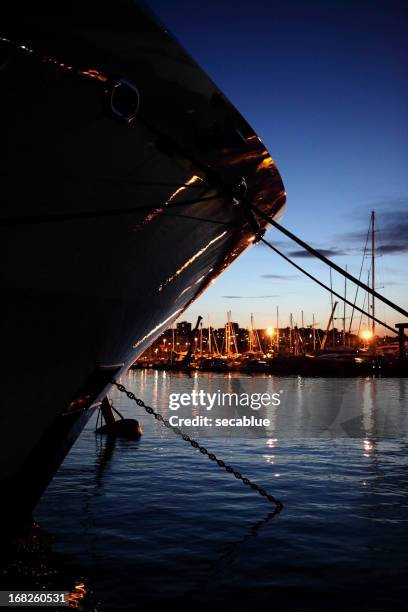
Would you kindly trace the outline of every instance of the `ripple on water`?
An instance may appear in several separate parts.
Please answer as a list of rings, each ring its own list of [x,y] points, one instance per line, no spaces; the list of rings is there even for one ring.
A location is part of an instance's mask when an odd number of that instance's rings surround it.
[[[98,598],[109,609],[134,609],[134,604],[173,602],[177,609],[224,606],[229,609],[233,600],[236,611],[265,604],[294,609],[358,609],[383,610],[393,606],[399,608],[407,595],[405,575],[407,568],[408,417],[407,384],[406,380],[277,379],[272,383],[281,388],[285,383],[293,398],[273,413],[273,431],[267,437],[205,436],[202,443],[284,501],[285,507],[281,515],[268,519],[269,505],[146,415],[139,415],[145,435],[139,442],[117,441],[110,457],[104,439],[94,437],[94,421],[90,422],[51,484],[36,511],[36,519],[57,538],[53,548],[70,559],[91,582]],[[164,408],[169,392],[190,390],[193,382],[183,375],[130,372],[124,384],[135,390],[141,389],[148,404],[158,398]],[[195,384],[229,390],[231,381],[219,376],[201,374]],[[116,405],[125,416],[135,416],[135,406],[116,391],[112,394]]]

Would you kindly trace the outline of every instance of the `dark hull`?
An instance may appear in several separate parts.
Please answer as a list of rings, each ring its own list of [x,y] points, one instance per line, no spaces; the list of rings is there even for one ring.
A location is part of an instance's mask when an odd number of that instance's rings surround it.
[[[30,511],[85,422],[91,407],[108,393],[111,372],[120,376],[161,332],[250,244],[254,230],[243,205],[234,205],[234,188],[245,176],[248,197],[274,216],[283,209],[285,198],[282,182],[269,154],[247,123],[184,51],[151,17],[131,2],[68,4],[62,20],[57,4],[53,15],[41,3],[19,2],[17,15],[9,14],[3,25],[0,128],[6,157],[2,167],[3,202],[0,223],[2,259],[1,339],[7,362],[3,373],[7,384],[0,413],[0,484],[10,492],[2,511],[7,515]],[[135,120],[129,123],[114,113],[108,103],[119,74],[138,87],[141,105]]]

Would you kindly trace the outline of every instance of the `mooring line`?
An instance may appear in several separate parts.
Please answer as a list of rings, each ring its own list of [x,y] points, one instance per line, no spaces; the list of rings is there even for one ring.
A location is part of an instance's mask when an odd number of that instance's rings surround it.
[[[312,247],[307,243],[299,238],[275,220],[268,214],[261,210],[261,209],[248,200],[248,205],[251,210],[256,213],[265,221],[269,223],[312,255],[320,260],[324,263],[361,288],[368,292],[374,297],[378,299],[390,307],[406,317],[408,317],[408,311],[401,307],[373,289],[333,262],[320,252]],[[391,330],[396,334],[395,330]]]
[[[347,299],[343,296],[332,289],[324,283],[308,272],[304,268],[297,264],[267,240],[261,237],[260,241],[264,244],[270,248],[284,259],[293,266],[300,271],[306,276],[331,293],[356,310],[367,316],[385,328],[389,330],[394,334],[398,333],[397,331],[386,323],[364,310],[364,304],[362,309],[354,303]]]
[[[145,404],[143,400],[135,396],[133,392],[127,390],[125,386],[111,378],[111,384],[118,388],[119,391],[125,394],[128,398],[132,400],[140,407],[144,409],[147,413],[152,415],[157,421],[162,422],[165,427],[172,430],[175,434],[181,437],[185,441],[191,444],[192,447],[200,451],[202,454],[207,456],[211,461],[215,461],[219,467],[232,474],[244,484],[250,487],[264,497],[270,502],[276,505],[276,513],[280,512],[283,508],[283,503],[270,494],[264,489],[244,476],[239,472],[202,446],[179,428],[171,425],[169,420],[149,406]]]

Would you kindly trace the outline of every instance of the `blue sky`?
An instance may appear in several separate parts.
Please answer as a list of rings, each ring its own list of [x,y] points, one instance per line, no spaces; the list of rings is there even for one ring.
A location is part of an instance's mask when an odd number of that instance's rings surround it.
[[[408,57],[408,3],[392,0],[342,0],[297,0],[234,2],[224,0],[186,3],[178,0],[149,0],[149,4],[176,37],[248,120],[267,146],[281,173],[288,196],[286,213],[281,221],[284,225],[317,248],[330,249],[334,261],[355,274],[359,272],[363,244],[371,210],[375,209],[378,220],[379,256],[376,261],[378,290],[407,308],[408,304]],[[330,308],[330,296],[263,246],[255,246],[243,254],[189,310],[184,318],[192,320],[199,314],[219,325],[224,323],[226,310],[232,310],[233,319],[247,326],[252,311],[259,327],[274,323],[277,304],[281,314],[281,325],[287,324],[290,312],[299,324],[303,309],[306,323],[311,323],[312,312],[323,327],[327,321]],[[296,258],[297,262],[327,282],[330,272],[324,265],[308,258]],[[298,250],[273,229],[268,237],[287,253]],[[391,325],[402,318],[378,303],[378,316]],[[344,282],[336,273],[333,277],[334,287],[343,292]],[[273,273],[279,278],[264,278]],[[354,288],[349,286],[349,293],[354,296]]]

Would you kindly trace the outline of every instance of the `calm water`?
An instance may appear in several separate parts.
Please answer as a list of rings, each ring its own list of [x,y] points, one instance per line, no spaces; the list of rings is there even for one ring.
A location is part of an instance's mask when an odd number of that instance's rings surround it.
[[[281,406],[268,409],[271,425],[266,429],[216,432],[201,429],[194,433],[208,448],[279,497],[286,504],[282,513],[270,519],[268,502],[225,473],[119,393],[111,394],[115,405],[126,417],[138,416],[145,434],[140,441],[117,440],[113,447],[103,438],[94,434],[95,418],[89,423],[49,487],[34,516],[44,529],[55,536],[53,548],[87,588],[92,590],[98,610],[146,610],[153,604],[161,605],[159,610],[208,609],[216,610],[283,607],[298,610],[381,610],[402,608],[407,596],[408,542],[408,401],[408,381],[403,379],[316,379],[231,376],[204,374],[191,378],[182,373],[132,372],[122,382],[147,401],[167,413],[169,392],[189,391],[193,388],[249,391],[284,390]]]

